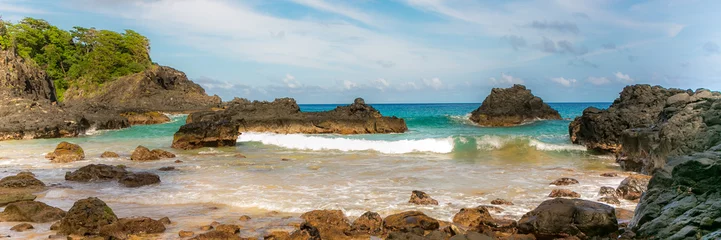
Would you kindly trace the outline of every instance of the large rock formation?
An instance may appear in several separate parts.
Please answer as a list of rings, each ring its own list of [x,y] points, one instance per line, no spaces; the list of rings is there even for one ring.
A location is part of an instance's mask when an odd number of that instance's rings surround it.
[[[584,145],[589,149],[604,153],[609,152],[618,152],[621,147],[622,132],[627,129],[642,128],[650,127],[657,123],[660,114],[664,108],[668,98],[674,95],[685,91],[677,89],[666,89],[660,86],[640,85],[626,86],[620,94],[620,97],[607,109],[603,110],[592,107],[585,109],[582,116],[576,118],[569,126],[569,133],[573,143]]]
[[[525,86],[517,84],[510,88],[493,88],[489,96],[487,96],[480,107],[472,112],[470,120],[482,126],[489,126],[493,127],[506,126],[514,126],[527,122],[542,119],[557,120],[562,118],[559,113],[548,105],[544,103],[542,99],[535,96]]]
[[[267,132],[288,134],[295,133],[322,134],[328,133],[345,134],[400,133],[407,131],[407,127],[404,120],[394,117],[384,117],[373,107],[365,104],[363,99],[357,98],[352,105],[338,107],[334,110],[322,112],[301,112],[294,99],[284,98],[269,102],[253,102],[243,99],[236,99],[228,103],[225,110],[197,112],[189,115],[186,124],[174,136],[173,148],[188,149],[204,147],[233,146],[238,135],[235,131],[236,128],[240,132]]]
[[[639,239],[717,239],[721,238],[721,189],[721,144],[705,152],[697,153],[689,156],[675,157],[671,158],[665,168],[655,172],[648,186],[648,190],[642,197],[636,209],[634,217],[629,226]]]
[[[570,237],[578,237],[582,239],[592,238],[596,237],[601,238],[606,238],[618,230],[618,224],[613,207],[603,204],[585,200],[557,198],[545,201],[532,211],[524,215],[518,223],[518,228],[520,233],[530,233],[539,239],[552,239]]]

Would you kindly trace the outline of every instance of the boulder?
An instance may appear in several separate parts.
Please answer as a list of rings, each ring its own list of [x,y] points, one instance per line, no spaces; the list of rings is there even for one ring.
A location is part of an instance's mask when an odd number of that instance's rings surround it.
[[[553,189],[551,193],[547,196],[549,197],[554,198],[562,197],[573,198],[580,198],[581,196],[580,194],[570,190],[566,189]]]
[[[66,215],[65,211],[55,207],[53,207],[41,202],[31,201],[22,201],[8,204],[0,215],[0,221],[11,222],[22,222],[45,223],[59,220]]]
[[[598,195],[601,196],[614,196],[614,198],[617,194],[617,192],[615,188],[604,186],[602,186],[599,191]]]
[[[620,200],[615,196],[605,196],[600,198],[596,201],[612,205],[617,205],[621,204]]]
[[[108,151],[106,151],[102,153],[100,157],[103,158],[119,158],[119,155],[117,153]]]
[[[218,147],[235,146],[240,132],[239,133],[240,124],[231,121],[223,120],[217,121],[202,121],[189,123],[182,126],[174,135],[172,147],[178,149],[195,149],[205,147]]]
[[[138,173],[129,173],[125,175],[119,179],[119,183],[126,187],[134,188],[149,185],[160,183],[161,181],[158,175],[152,173],[144,172],[140,172]]]
[[[23,232],[25,231],[34,229],[33,225],[32,225],[28,223],[22,223],[17,225],[16,225],[11,228],[10,230],[18,232]]]
[[[58,229],[58,233],[68,235],[74,234],[83,236],[88,235],[100,235],[101,229],[107,226],[118,222],[118,219],[110,207],[109,207],[101,200],[97,198],[91,197],[89,198],[76,201],[69,211],[61,221]]]
[[[149,149],[143,146],[139,146],[132,152],[131,159],[131,160],[136,161],[146,161],[159,160],[160,156],[155,153],[151,152]]]
[[[490,94],[486,98],[478,109],[474,110],[471,114],[470,120],[482,126],[500,127],[520,125],[526,122],[538,120],[560,120],[562,116],[548,105],[544,103],[542,99],[535,96],[525,86],[517,84],[510,88],[493,88]]]
[[[45,187],[44,183],[36,178],[32,174],[20,173],[16,174],[18,175],[12,176],[8,176],[0,179],[0,188],[20,189],[29,188],[41,189]]]
[[[478,207],[476,208],[465,208],[461,209],[459,213],[456,214],[453,218],[453,223],[457,224],[464,227],[476,228],[482,225],[490,225],[495,221],[488,211],[485,207]]]
[[[430,197],[431,196],[425,193],[425,192],[414,190],[411,195],[409,202],[410,203],[418,205],[438,205],[438,201]]]
[[[493,205],[515,205],[512,202],[504,199],[497,198],[497,199],[492,200],[491,203]]]
[[[430,217],[419,211],[407,211],[387,216],[383,221],[383,225],[386,230],[390,232],[404,232],[413,231],[413,229],[428,230],[430,231],[439,229],[440,225],[439,221]]]
[[[104,181],[117,180],[128,174],[128,172],[123,165],[116,166],[101,164],[92,164],[79,168],[78,170],[71,172],[66,172],[65,180],[70,181],[85,182]]]
[[[586,200],[557,198],[549,200],[543,202],[535,209],[525,214],[518,223],[518,229],[520,233],[528,234],[532,234],[539,239],[547,239],[573,237],[577,237],[583,239],[598,237],[599,238],[610,237],[610,235],[618,230],[618,223],[615,214],[615,209],[607,205]]]
[[[578,180],[571,178],[560,178],[550,183],[551,185],[562,186],[577,184],[579,184]]]
[[[59,143],[54,151],[46,155],[46,158],[50,159],[52,162],[63,163],[71,162],[85,159],[85,155],[83,149],[79,145],[66,142]]]
[[[646,191],[651,177],[651,176],[636,174],[628,177],[621,182],[619,186],[616,190],[619,197],[628,200],[636,200],[641,198],[642,193]]]
[[[127,119],[131,125],[143,125],[158,124],[170,122],[170,118],[166,115],[162,113],[158,112],[128,112],[120,114]]]
[[[314,210],[301,215],[300,218],[304,219],[306,224],[318,230],[323,239],[342,239],[349,238],[347,234],[350,230],[351,227],[348,220],[341,210]]]
[[[381,216],[377,213],[368,211],[359,217],[359,218],[354,221],[351,227],[351,231],[355,234],[379,235],[383,233],[383,220]]]
[[[131,218],[122,218],[113,223],[106,225],[100,227],[99,234],[101,236],[111,237],[115,239],[128,239],[128,235],[145,234],[150,234],[163,233],[166,229],[164,225],[160,221],[145,217],[135,217]]]

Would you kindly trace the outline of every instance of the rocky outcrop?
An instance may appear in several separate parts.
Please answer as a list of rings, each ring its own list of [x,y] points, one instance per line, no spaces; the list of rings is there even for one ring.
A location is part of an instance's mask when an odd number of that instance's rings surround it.
[[[162,113],[158,112],[154,112],[126,112],[121,114],[121,116],[126,117],[131,125],[143,125],[158,124],[170,122],[170,118],[166,115]]]
[[[173,147],[180,149],[190,149],[203,147],[234,146],[238,135],[234,130],[236,129],[240,132],[267,132],[289,134],[293,133],[324,134],[328,133],[345,134],[401,133],[408,130],[404,120],[394,117],[384,117],[373,107],[365,104],[363,99],[357,98],[352,105],[338,107],[334,110],[322,112],[301,112],[294,99],[284,98],[269,102],[253,102],[243,99],[237,99],[227,104],[226,109],[219,111],[207,111],[193,113],[188,116],[186,124],[174,136]]]
[[[665,168],[656,171],[651,179],[647,190],[641,198],[629,227],[639,239],[718,239],[721,235],[721,184],[721,144],[705,152],[696,153],[692,155],[671,158]]]
[[[184,73],[170,67],[154,65],[143,72],[121,77],[103,85],[97,89],[86,89],[70,88],[65,93],[65,101],[69,104],[75,104],[79,102],[93,102],[107,106],[112,106],[122,112],[143,111],[181,112],[190,111],[205,110],[215,107],[220,107],[221,99],[217,96],[208,96],[203,88],[189,80]]]
[[[44,71],[39,68],[36,64],[29,63],[24,59],[16,54],[14,49],[8,50],[0,50],[0,99],[25,99],[33,101],[45,100],[49,102],[56,102],[56,97],[55,90],[53,82]]]
[[[534,235],[539,239],[549,239],[573,237],[577,237],[583,239],[598,237],[603,238],[610,237],[610,235],[618,230],[618,223],[615,214],[614,208],[604,204],[578,199],[566,199],[559,198],[545,201],[532,211],[524,215],[518,223],[518,229],[520,233],[529,233]]]
[[[79,145],[70,143],[66,141],[59,143],[53,152],[47,154],[45,157],[56,163],[64,163],[82,160],[86,157],[83,150]]]
[[[482,126],[501,127],[518,125],[523,123],[541,119],[556,120],[560,120],[562,116],[548,105],[544,103],[542,99],[535,96],[525,86],[517,84],[510,88],[493,88],[489,96],[487,96],[480,107],[472,112],[470,120]]]
[[[572,143],[584,145],[589,149],[603,153],[612,153],[619,152],[622,145],[622,132],[627,129],[644,128],[650,127],[656,124],[660,114],[663,110],[668,98],[676,94],[685,92],[687,91],[676,89],[666,89],[660,86],[640,85],[632,85],[624,88],[620,95],[608,109],[603,110],[592,107],[585,109],[582,116],[576,118],[569,126],[569,132]]]
[[[409,203],[419,205],[438,205],[438,201],[430,197],[431,196],[426,193],[421,191],[413,190],[409,202]]]
[[[41,202],[31,201],[22,201],[13,203],[7,205],[2,213],[0,213],[0,221],[11,222],[25,222],[44,223],[56,221],[62,218],[67,213],[59,208],[53,207]]]

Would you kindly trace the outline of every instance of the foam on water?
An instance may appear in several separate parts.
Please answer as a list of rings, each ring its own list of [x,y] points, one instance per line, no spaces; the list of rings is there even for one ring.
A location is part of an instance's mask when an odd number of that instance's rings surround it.
[[[244,133],[239,136],[238,142],[260,142],[264,144],[278,146],[291,149],[320,151],[325,150],[354,151],[375,151],[387,154],[400,154],[416,152],[449,153],[453,151],[454,146],[452,137],[436,139],[432,138],[416,140],[403,140],[389,141],[360,139],[340,138],[333,138],[318,136],[298,134],[247,133]]]

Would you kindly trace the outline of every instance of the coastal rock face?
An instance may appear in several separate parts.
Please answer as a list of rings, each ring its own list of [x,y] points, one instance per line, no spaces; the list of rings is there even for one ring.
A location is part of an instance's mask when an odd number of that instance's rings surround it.
[[[57,221],[66,215],[65,211],[55,207],[53,207],[41,202],[31,201],[22,201],[13,203],[7,205],[2,213],[0,213],[0,221],[11,222],[24,222],[43,223]]]
[[[557,120],[562,118],[559,113],[543,102],[543,100],[533,95],[525,86],[517,84],[510,88],[493,88],[489,96],[487,96],[482,105],[471,113],[470,120],[482,126],[500,127],[507,126],[513,126],[539,119]]]
[[[61,221],[58,229],[58,233],[68,235],[73,234],[82,236],[91,235],[100,235],[101,228],[118,222],[118,219],[110,207],[109,207],[101,200],[97,198],[92,197],[80,200],[76,202]]]
[[[641,85],[632,85],[624,88],[620,95],[608,109],[603,110],[592,107],[585,109],[582,116],[576,118],[569,126],[569,133],[573,143],[587,146],[588,149],[604,153],[609,152],[619,152],[622,144],[622,132],[627,129],[644,128],[650,127],[658,121],[659,115],[663,110],[668,98],[674,95],[685,91],[677,89],[666,89],[659,86]]]
[[[670,159],[666,167],[655,172],[649,184],[648,189],[641,198],[629,227],[639,239],[647,238],[660,239],[717,239],[721,234],[721,185],[721,144],[705,152],[696,153],[689,156],[674,157]]]
[[[128,112],[120,114],[127,119],[131,125],[141,125],[158,124],[170,122],[170,118],[164,114],[157,112]]]
[[[55,102],[56,98],[54,85],[52,80],[48,77],[46,73],[34,64],[27,63],[24,59],[11,50],[0,50],[0,99],[7,99],[20,98],[35,101],[42,100],[46,100],[50,102]]]
[[[225,105],[226,109],[219,111],[196,112],[189,115],[185,126],[181,127],[174,137],[173,148],[186,149],[219,146],[234,146],[238,136],[234,131],[237,127],[239,132],[266,132],[288,134],[296,133],[317,134],[325,134],[329,133],[344,134],[402,133],[408,130],[404,120],[394,117],[384,117],[374,108],[365,104],[363,99],[357,98],[352,105],[338,107],[334,110],[322,112],[301,112],[294,99],[284,98],[269,102],[253,102],[243,99],[236,99]]]
[[[50,159],[52,162],[63,163],[71,162],[81,160],[85,158],[85,155],[83,150],[79,145],[66,142],[59,143],[54,151],[46,155],[46,158]]]
[[[204,110],[220,106],[222,100],[217,96],[208,96],[203,88],[189,80],[184,73],[169,67],[155,65],[143,72],[121,77],[103,85],[100,89],[85,90],[74,88],[68,89],[65,93],[65,102],[72,105],[81,102],[93,102],[107,106],[111,106],[122,112],[137,111],[135,110],[148,111],[177,112]]]
[[[607,237],[618,230],[618,224],[613,207],[604,204],[578,199],[566,199],[559,198],[545,201],[532,211],[524,215],[518,223],[518,228],[520,233],[530,233],[539,239],[549,239],[562,238],[574,236],[583,239],[595,237]]]

